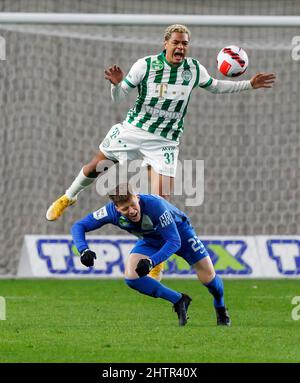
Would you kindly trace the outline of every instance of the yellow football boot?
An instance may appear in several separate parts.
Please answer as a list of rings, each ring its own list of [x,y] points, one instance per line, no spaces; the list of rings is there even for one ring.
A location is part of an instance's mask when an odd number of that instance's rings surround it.
[[[148,275],[149,276],[159,281],[163,278],[162,277],[164,268],[164,264],[163,262],[157,265],[152,269]]]
[[[78,199],[71,199],[65,195],[64,195],[59,198],[51,205],[47,211],[46,216],[47,220],[52,221],[57,220],[63,213],[65,209],[69,206],[73,205],[77,200]]]

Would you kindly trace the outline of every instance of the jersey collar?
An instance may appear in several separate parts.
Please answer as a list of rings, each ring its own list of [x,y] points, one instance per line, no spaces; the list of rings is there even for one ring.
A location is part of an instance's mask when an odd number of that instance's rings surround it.
[[[139,198],[139,202],[141,214],[141,218],[139,222],[135,222],[131,221],[131,220],[120,213],[119,222],[123,227],[126,226],[126,227],[133,226],[137,226],[141,225],[143,218],[143,212],[145,204],[144,203],[143,199],[142,199],[140,194],[137,194]]]
[[[166,50],[163,50],[158,56],[159,59],[163,61],[171,68],[176,68],[176,69],[181,67],[186,60],[186,59],[182,61],[179,65],[174,65],[168,62],[168,60],[166,58],[165,53],[166,55]]]

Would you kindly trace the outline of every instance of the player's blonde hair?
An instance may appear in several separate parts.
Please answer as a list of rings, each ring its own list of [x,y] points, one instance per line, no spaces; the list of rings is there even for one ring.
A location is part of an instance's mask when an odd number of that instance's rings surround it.
[[[189,39],[189,41],[191,37],[191,33],[190,31],[185,25],[179,24],[174,24],[167,27],[164,33],[164,40],[167,41],[170,39],[173,32],[184,33],[188,34]]]
[[[127,183],[122,183],[124,184],[120,184],[115,188],[108,193],[108,197],[112,200],[115,205],[126,202],[130,201],[135,194],[131,185]]]

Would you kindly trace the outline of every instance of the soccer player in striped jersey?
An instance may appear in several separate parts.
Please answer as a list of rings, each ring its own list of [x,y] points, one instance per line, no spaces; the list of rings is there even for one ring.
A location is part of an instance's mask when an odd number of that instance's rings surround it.
[[[187,27],[183,25],[175,24],[168,27],[164,35],[164,50],[157,55],[147,56],[136,61],[125,78],[122,70],[115,65],[105,70],[105,78],[111,82],[111,90],[112,98],[116,103],[125,98],[133,89],[137,88],[138,94],[135,104],[129,111],[124,121],[112,127],[100,145],[98,152],[90,162],[84,166],[66,192],[49,207],[46,216],[49,221],[58,219],[67,207],[75,203],[80,192],[92,183],[100,175],[107,170],[107,159],[112,163],[143,158],[143,165],[147,166],[151,175],[151,192],[169,198],[173,188],[173,183],[176,172],[180,138],[184,128],[184,120],[192,92],[199,87],[213,93],[231,93],[260,88],[271,88],[276,76],[269,73],[259,73],[247,81],[225,81],[212,78],[198,60],[187,56],[191,34]]]

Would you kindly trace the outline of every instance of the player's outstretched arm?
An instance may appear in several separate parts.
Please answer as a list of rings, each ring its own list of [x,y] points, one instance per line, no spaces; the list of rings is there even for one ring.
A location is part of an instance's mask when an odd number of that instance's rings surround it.
[[[272,88],[273,83],[274,84],[276,77],[277,76],[273,73],[259,73],[257,74],[251,78],[250,82],[252,86],[253,89],[264,88]]]
[[[113,85],[117,85],[123,80],[124,74],[122,70],[119,66],[113,65],[113,66],[106,69],[105,68],[104,74],[105,72],[105,79],[109,80]]]
[[[265,88],[271,88],[275,81],[276,77],[274,73],[259,73],[254,76],[249,80],[236,81],[228,80],[218,80],[210,76],[204,66],[200,65],[200,79],[199,86],[212,93],[218,94],[227,93],[235,93],[252,89]]]

